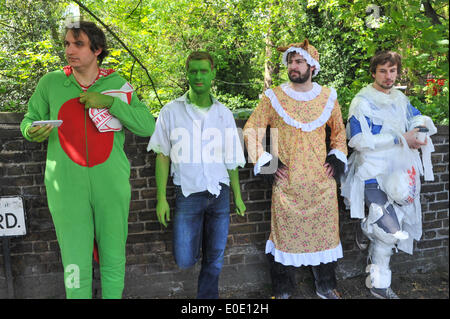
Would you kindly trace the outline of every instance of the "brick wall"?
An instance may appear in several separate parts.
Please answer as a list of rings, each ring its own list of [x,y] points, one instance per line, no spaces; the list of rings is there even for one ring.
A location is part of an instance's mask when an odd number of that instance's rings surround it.
[[[59,250],[50,214],[47,206],[43,181],[46,152],[46,144],[30,143],[21,136],[18,126],[24,114],[0,113],[0,196],[22,196],[25,202],[27,235],[10,239],[10,245],[15,294],[17,298],[64,298],[63,273]],[[158,223],[155,212],[156,200],[156,186],[154,174],[155,154],[146,152],[148,139],[135,136],[127,131],[125,149],[132,166],[131,173],[132,197],[129,218],[129,234],[127,244],[127,265],[124,297],[131,298],[195,297],[199,264],[188,270],[177,269],[172,256],[172,223],[166,229]],[[265,242],[270,232],[270,206],[271,190],[259,178],[253,176],[251,164],[247,164],[240,172],[242,195],[248,210],[244,218],[232,213],[224,266],[220,282],[220,290],[254,290],[269,286],[270,281],[264,252]],[[436,150],[432,156],[436,181],[422,185],[423,231],[422,241],[416,242],[413,256],[400,252],[392,257],[392,272],[426,272],[448,265],[448,202],[449,198],[448,159],[449,126],[440,126],[433,140]],[[349,213],[341,208],[340,223],[341,239],[344,250],[344,257],[338,261],[338,278],[343,279],[364,273],[367,252],[358,250],[354,240],[355,229],[359,226],[358,220],[349,219]],[[7,289],[3,256],[0,250],[0,298],[7,297]],[[168,191],[169,202],[173,208],[173,188],[169,184]],[[299,276],[307,275],[303,268],[298,271]],[[98,289],[99,283],[95,279],[93,288]],[[99,278],[98,269],[95,265],[95,277]],[[242,127],[245,121],[238,121],[238,125]]]

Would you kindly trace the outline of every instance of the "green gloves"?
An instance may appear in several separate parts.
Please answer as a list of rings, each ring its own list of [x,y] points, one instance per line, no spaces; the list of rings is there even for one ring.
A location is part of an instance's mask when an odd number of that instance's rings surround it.
[[[110,108],[113,103],[114,99],[112,96],[105,95],[97,92],[86,92],[80,94],[80,103],[85,104],[85,109],[92,108]]]
[[[168,203],[166,199],[164,198],[162,199],[158,199],[157,203],[156,208],[157,217],[159,222],[166,227],[167,227],[167,222],[170,222],[170,208]]]
[[[48,124],[44,126],[37,126],[33,127],[29,126],[26,132],[27,136],[34,142],[42,142],[46,140],[50,134],[53,127],[53,126]]]
[[[242,199],[241,195],[239,179],[238,168],[237,168],[233,170],[228,170],[227,169],[230,180],[230,186],[233,192],[234,197],[235,209],[236,214],[240,216],[244,216],[246,209],[246,207]]]

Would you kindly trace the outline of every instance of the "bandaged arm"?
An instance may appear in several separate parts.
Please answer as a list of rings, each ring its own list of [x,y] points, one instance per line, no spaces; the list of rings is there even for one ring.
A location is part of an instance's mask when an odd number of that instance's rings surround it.
[[[387,133],[379,133],[381,129],[381,125],[377,125],[373,124],[371,120],[365,115],[365,120],[359,121],[354,115],[349,119],[350,131],[350,140],[348,145],[358,151],[370,150],[374,150],[382,148],[387,148],[395,145],[400,143],[398,137],[393,134]]]

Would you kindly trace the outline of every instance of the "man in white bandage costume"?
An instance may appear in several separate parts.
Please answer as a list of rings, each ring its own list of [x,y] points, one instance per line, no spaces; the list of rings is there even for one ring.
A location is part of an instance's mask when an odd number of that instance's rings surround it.
[[[369,275],[366,281],[367,286],[375,297],[385,299],[399,299],[391,288],[391,271],[389,265],[393,249],[399,249],[409,254],[413,253],[413,239],[419,240],[422,233],[422,226],[420,196],[420,175],[424,175],[425,180],[434,180],[431,162],[431,153],[434,149],[430,136],[437,131],[431,119],[423,115],[412,106],[408,98],[394,86],[397,76],[401,71],[401,57],[397,52],[383,51],[378,53],[371,59],[370,70],[374,82],[363,88],[352,100],[349,111],[347,127],[347,134],[349,141],[349,147],[353,148],[353,152],[348,161],[348,170],[342,182],[341,190],[346,206],[350,209],[352,218],[362,219],[361,225],[363,233],[370,239],[367,271]],[[422,154],[422,162],[418,151],[420,147]],[[366,217],[364,205],[369,209]]]

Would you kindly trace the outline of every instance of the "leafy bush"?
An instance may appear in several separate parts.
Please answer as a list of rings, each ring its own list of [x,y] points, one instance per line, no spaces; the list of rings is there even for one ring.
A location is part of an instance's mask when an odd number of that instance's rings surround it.
[[[246,117],[257,104],[260,96],[268,84],[274,86],[287,81],[286,70],[280,63],[281,54],[275,48],[307,39],[319,50],[322,70],[314,80],[323,85],[334,87],[345,119],[352,98],[364,86],[373,81],[368,71],[370,57],[378,50],[389,49],[399,52],[403,57],[404,70],[398,83],[407,87],[407,94],[415,106],[438,123],[448,123],[448,32],[448,2],[443,0],[427,1],[432,7],[425,7],[422,0],[396,1],[388,0],[329,1],[251,0],[179,0],[173,1],[159,0],[145,1],[125,0],[119,1],[87,0],[82,3],[113,30],[148,70],[148,74],[122,46],[107,32],[111,55],[104,61],[104,67],[113,68],[133,84],[139,96],[156,116],[164,104],[184,93],[187,89],[184,66],[185,60],[189,53],[195,50],[208,50],[215,58],[217,70],[214,94],[239,117]],[[39,78],[47,72],[61,67],[65,64],[61,39],[64,8],[73,1],[53,1],[5,0],[7,6],[0,6],[0,85],[0,111],[23,112]],[[437,95],[427,85],[427,80],[446,80]],[[86,12],[82,11],[83,19],[93,20]]]
[[[246,98],[241,95],[234,95],[227,93],[219,95],[215,96],[219,101],[230,109],[233,113],[235,118],[240,119],[247,119],[251,114],[253,110],[257,105],[259,101],[257,100],[250,100]]]

